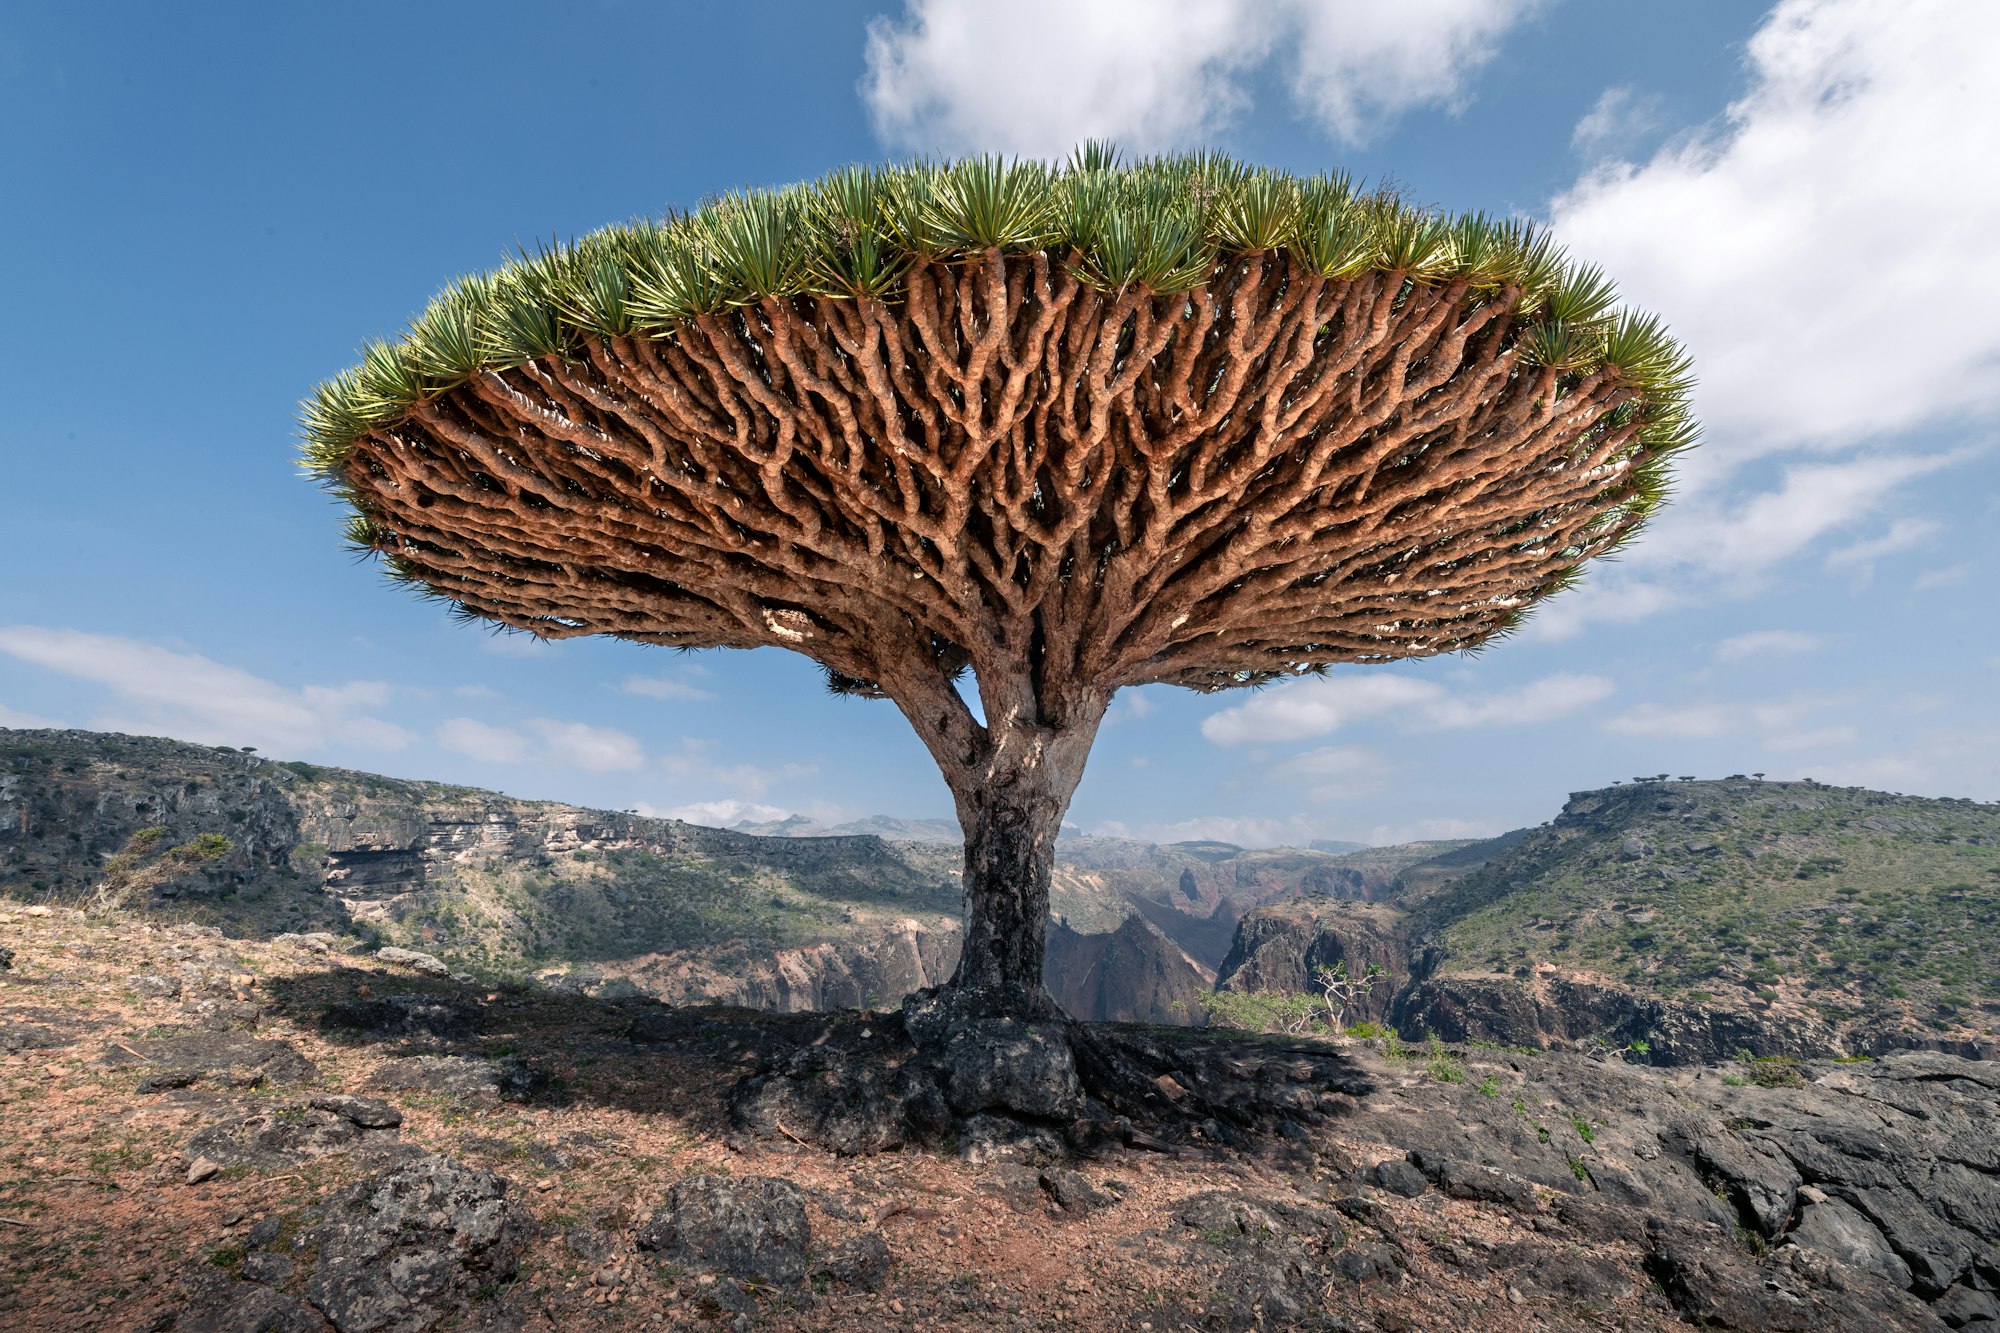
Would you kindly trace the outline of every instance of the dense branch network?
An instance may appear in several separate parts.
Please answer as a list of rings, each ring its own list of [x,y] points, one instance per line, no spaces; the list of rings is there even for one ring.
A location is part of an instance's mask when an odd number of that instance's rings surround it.
[[[342,471],[398,568],[478,615],[549,637],[601,634],[685,647],[782,645],[814,658],[850,689],[899,693],[893,682],[1017,666],[1103,690],[1158,681],[1211,690],[1337,663],[1386,661],[1471,647],[1501,630],[1639,520],[1634,475],[1646,458],[1632,389],[1610,365],[1570,373],[1519,358],[1519,290],[1479,291],[1463,279],[1426,285],[1391,270],[1328,280],[1272,252],[1222,257],[1207,284],[1174,296],[1096,290],[1046,254],[916,264],[898,301],[779,296],[690,320],[667,336],[584,337],[577,353],[482,372],[357,439]]]

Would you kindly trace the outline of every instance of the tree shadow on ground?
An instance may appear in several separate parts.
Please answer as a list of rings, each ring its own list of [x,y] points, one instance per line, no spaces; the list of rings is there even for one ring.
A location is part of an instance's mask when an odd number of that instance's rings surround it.
[[[797,1067],[802,1052],[849,1071],[872,1063],[892,1071],[917,1055],[895,1010],[781,1014],[728,1006],[670,1007],[649,999],[598,999],[516,982],[481,985],[337,965],[268,981],[267,997],[279,1015],[337,1045],[390,1060],[443,1055],[507,1062],[518,1071],[510,1098],[536,1106],[592,1105],[644,1115],[670,1116],[690,1132],[741,1141],[746,1124],[730,1115],[731,1095],[750,1078]],[[1217,1030],[1092,1022],[1067,1029],[1085,1096],[1081,1122],[1055,1125],[1080,1152],[1117,1142],[1167,1152],[1270,1149],[1304,1140],[1306,1127],[1350,1112],[1375,1086],[1362,1067],[1329,1042]],[[780,1127],[778,1140],[798,1136]]]

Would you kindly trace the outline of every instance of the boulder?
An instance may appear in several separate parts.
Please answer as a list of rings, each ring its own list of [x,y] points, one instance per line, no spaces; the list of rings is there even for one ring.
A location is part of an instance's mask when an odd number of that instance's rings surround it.
[[[795,1049],[744,1080],[731,1095],[731,1121],[740,1134],[779,1145],[806,1142],[846,1156],[893,1150],[909,1143],[937,1143],[950,1131],[950,1113],[928,1069],[898,1037],[849,1024],[829,1030],[826,1040]]]
[[[638,1247],[689,1268],[779,1284],[793,1284],[805,1278],[810,1231],[802,1192],[789,1181],[765,1177],[727,1177],[692,1176],[673,1185],[666,1200],[636,1235]]]
[[[1414,1198],[1422,1194],[1430,1185],[1426,1175],[1408,1160],[1391,1158],[1379,1163],[1369,1169],[1366,1178],[1368,1183],[1405,1198]]]
[[[60,1049],[71,1044],[75,1037],[50,1027],[32,1023],[7,1022],[0,1024],[0,1053],[13,1054],[28,1051]]]
[[[385,946],[376,951],[374,958],[381,962],[410,969],[426,975],[445,977],[450,975],[450,968],[439,959],[428,953],[391,946]]]
[[[1449,1197],[1472,1201],[1497,1203],[1523,1211],[1532,1211],[1535,1207],[1535,1198],[1531,1184],[1518,1176],[1486,1166],[1443,1157],[1420,1150],[1410,1150],[1408,1162]]]
[[[824,1279],[869,1292],[880,1292],[887,1279],[891,1265],[890,1251],[879,1233],[870,1231],[835,1246],[814,1259],[808,1275],[816,1280]]]
[[[363,1148],[381,1148],[395,1143],[394,1126],[401,1124],[400,1112],[377,1100],[354,1097],[323,1097],[308,1103],[267,1107],[213,1124],[195,1133],[183,1152],[190,1160],[204,1160],[220,1166],[279,1167]]]
[[[508,1183],[490,1172],[469,1168],[441,1155],[425,1155],[343,1190],[319,1209],[299,1235],[295,1249],[318,1256],[305,1288],[306,1297],[340,1333],[424,1333],[462,1314],[474,1298],[513,1278],[529,1237],[530,1221],[521,1206],[508,1196]]]

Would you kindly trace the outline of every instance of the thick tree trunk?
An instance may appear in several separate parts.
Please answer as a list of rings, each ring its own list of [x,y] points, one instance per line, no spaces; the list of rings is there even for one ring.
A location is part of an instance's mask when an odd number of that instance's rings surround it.
[[[1054,846],[1068,799],[1032,770],[998,786],[974,785],[958,800],[965,834],[963,886],[967,907],[961,959],[951,985],[963,991],[982,993],[982,998],[1002,1009],[1026,1014],[1043,1006],[1043,971]]]
[[[959,968],[945,989],[954,1011],[988,1017],[1046,1018],[1060,1012],[1042,985],[1055,842],[1110,697],[1109,692],[1078,687],[1053,688],[1022,675],[982,674],[979,685],[986,722],[977,722],[954,690],[948,699],[930,690],[919,700],[908,689],[891,692],[931,749],[952,791],[965,837],[963,886],[967,909]]]

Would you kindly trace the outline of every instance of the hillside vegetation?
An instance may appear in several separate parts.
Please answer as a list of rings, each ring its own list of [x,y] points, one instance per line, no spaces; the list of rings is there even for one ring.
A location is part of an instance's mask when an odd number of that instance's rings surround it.
[[[1518,971],[1542,966],[1592,973],[1675,1000],[1793,1006],[1836,1026],[1854,1018],[1916,1018],[1934,1029],[1989,1025],[2000,1004],[2000,807],[1796,782],[1726,781],[1652,782],[1577,794],[1552,825],[1529,832],[1513,849],[1412,904],[1415,926],[1444,944],[1447,971]]]

